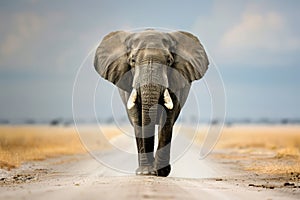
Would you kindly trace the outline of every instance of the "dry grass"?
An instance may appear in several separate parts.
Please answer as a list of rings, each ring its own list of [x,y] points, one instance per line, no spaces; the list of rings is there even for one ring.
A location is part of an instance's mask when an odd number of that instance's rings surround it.
[[[60,155],[66,155],[82,153],[86,153],[86,151],[82,144],[74,127],[61,127],[39,126],[0,126],[0,168],[9,169],[17,167],[22,163],[26,161],[37,160],[43,160],[43,159]],[[106,141],[101,134],[95,134],[99,132],[96,127],[92,128],[87,127],[83,128],[84,139],[88,141],[93,141],[89,147],[96,149],[102,149],[109,148],[109,145],[104,141]],[[106,132],[105,137],[112,137],[118,134],[118,130],[113,129],[107,126],[104,131]]]
[[[300,126],[281,126],[238,126],[228,127],[223,129],[222,135],[218,144],[217,147],[222,148],[237,148],[241,149],[246,148],[263,148],[273,150],[284,148],[300,148]]]
[[[258,173],[278,174],[295,172],[300,174],[300,126],[276,126],[240,126],[226,127],[222,130],[222,134],[216,146],[222,153],[215,155],[220,159],[229,159],[239,161],[244,169],[254,171]],[[204,132],[202,132],[197,140],[198,143],[202,143]]]
[[[214,155],[219,159],[239,161],[244,169],[251,170],[256,172],[276,174],[293,172],[300,173],[300,126],[234,126],[232,127],[226,127],[222,130],[222,134],[216,146],[217,152],[223,152]],[[21,163],[32,160],[39,160],[60,155],[66,155],[82,153],[87,153],[84,148],[74,127],[27,126],[0,126],[0,168],[10,169],[19,166]],[[110,144],[106,141],[122,133],[115,127],[102,127],[102,134],[99,134],[99,128],[87,126],[85,127],[80,127],[81,138],[89,149],[96,150],[110,148]],[[201,132],[197,135],[196,142],[201,144],[204,140],[207,129],[203,128]],[[184,127],[184,132],[188,134],[194,132],[188,127]]]

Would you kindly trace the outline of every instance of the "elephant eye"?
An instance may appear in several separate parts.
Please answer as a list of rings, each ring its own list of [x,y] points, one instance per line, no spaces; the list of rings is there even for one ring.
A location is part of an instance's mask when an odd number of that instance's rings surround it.
[[[167,60],[167,64],[169,67],[172,63],[173,65],[173,58],[170,56],[168,56]]]
[[[131,63],[134,64],[135,64],[136,61],[135,58],[131,58]]]
[[[133,66],[134,66],[136,61],[134,56],[131,56],[128,60],[128,64],[132,65]]]

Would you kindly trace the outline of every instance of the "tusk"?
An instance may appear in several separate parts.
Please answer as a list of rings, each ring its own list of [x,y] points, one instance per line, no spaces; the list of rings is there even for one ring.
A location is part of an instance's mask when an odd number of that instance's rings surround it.
[[[127,104],[127,108],[130,109],[135,105],[135,102],[137,98],[137,93],[136,89],[133,89],[129,97]]]
[[[168,89],[166,89],[164,93],[164,103],[165,101],[164,105],[170,110],[173,109],[173,104],[172,100],[168,91]]]

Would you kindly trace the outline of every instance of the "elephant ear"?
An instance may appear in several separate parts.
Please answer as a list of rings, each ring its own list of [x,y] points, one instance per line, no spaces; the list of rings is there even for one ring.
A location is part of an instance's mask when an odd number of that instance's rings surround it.
[[[177,72],[173,73],[170,77],[171,79],[169,84],[171,89],[176,90],[183,88],[187,83],[191,84],[192,81],[200,79],[203,77],[208,68],[209,62],[205,50],[200,42],[197,37],[187,32],[180,31],[169,33],[175,44],[172,51],[174,58],[174,62],[172,66]]]
[[[115,31],[117,32],[112,32],[104,37],[102,41],[98,47],[95,54],[94,62],[94,66],[96,70],[100,75],[102,77],[107,80],[111,82],[120,88],[126,91],[131,92],[132,88],[132,84],[133,78],[131,71],[130,73],[131,68],[127,61],[127,51],[126,39],[131,33],[126,32],[122,31]]]

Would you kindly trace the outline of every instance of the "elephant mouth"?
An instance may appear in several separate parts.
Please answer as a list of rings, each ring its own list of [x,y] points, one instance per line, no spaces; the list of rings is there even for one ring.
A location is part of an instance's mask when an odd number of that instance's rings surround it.
[[[172,99],[168,90],[169,89],[165,89],[163,93],[163,97],[164,105],[167,109],[172,110],[174,106]],[[131,93],[127,102],[127,109],[131,109],[135,106],[138,95],[137,91],[134,87]]]

